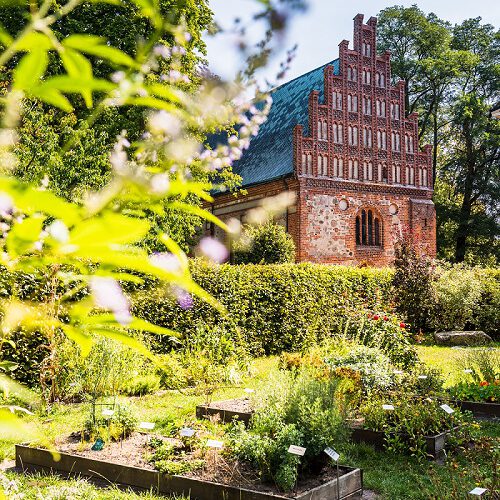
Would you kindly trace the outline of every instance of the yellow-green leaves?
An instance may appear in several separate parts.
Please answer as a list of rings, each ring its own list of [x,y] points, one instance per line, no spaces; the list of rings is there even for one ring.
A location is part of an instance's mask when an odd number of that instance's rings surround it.
[[[13,88],[17,90],[21,90],[29,93],[32,89],[38,85],[39,81],[45,73],[48,63],[48,56],[47,51],[43,48],[39,46],[33,48],[25,55],[24,55],[14,71]]]
[[[17,257],[32,250],[33,250],[35,242],[39,239],[42,230],[44,219],[40,217],[28,217],[15,224],[9,233],[7,238],[6,245],[8,253],[13,257]]]

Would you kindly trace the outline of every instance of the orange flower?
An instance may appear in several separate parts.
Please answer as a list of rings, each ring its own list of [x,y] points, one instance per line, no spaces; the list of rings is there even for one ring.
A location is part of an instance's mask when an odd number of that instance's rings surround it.
[[[482,387],[488,386],[490,384],[486,381],[481,381],[479,385]]]

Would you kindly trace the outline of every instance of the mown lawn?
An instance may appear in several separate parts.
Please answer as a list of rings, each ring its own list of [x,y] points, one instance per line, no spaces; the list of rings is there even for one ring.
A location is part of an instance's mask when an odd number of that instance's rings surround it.
[[[430,462],[420,462],[410,457],[377,451],[367,445],[348,445],[342,452],[341,462],[347,465],[364,468],[364,488],[376,491],[381,498],[393,500],[403,499],[454,498],[466,498],[466,492],[478,485],[490,486],[498,458],[500,437],[500,423],[478,422],[475,431],[476,446],[451,454],[446,464],[440,465]],[[115,487],[102,488],[91,484],[84,480],[74,480],[68,481],[54,477],[43,477],[38,475],[22,477],[10,471],[7,476],[18,481],[26,499],[78,499],[127,500],[143,498],[152,499],[161,498],[147,492],[142,494],[121,491]],[[205,400],[205,395],[188,390],[183,392],[175,391],[165,391],[161,394],[132,398],[119,398],[127,401],[135,410],[139,419],[156,422],[155,432],[166,433],[174,425],[194,421],[195,405]],[[42,432],[44,445],[50,443],[57,437],[80,429],[88,411],[88,406],[81,404],[57,405],[47,414],[30,417],[34,426]],[[212,396],[212,400],[244,396],[244,387],[258,389],[261,382],[277,364],[277,357],[257,359],[254,364],[254,373],[239,386],[218,389]],[[445,348],[418,346],[419,355],[425,362],[442,369],[446,376],[452,361],[459,350]],[[13,458],[14,452],[13,443],[0,440],[0,458]]]

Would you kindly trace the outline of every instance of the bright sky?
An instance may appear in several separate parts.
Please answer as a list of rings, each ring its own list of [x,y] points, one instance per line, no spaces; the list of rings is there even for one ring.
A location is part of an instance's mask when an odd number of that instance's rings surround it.
[[[284,47],[291,48],[294,44],[298,44],[297,55],[287,76],[287,81],[338,57],[338,45],[342,39],[348,39],[352,48],[353,17],[358,13],[364,13],[366,22],[371,16],[376,16],[380,10],[389,6],[398,5],[410,6],[415,3],[426,13],[433,12],[439,17],[453,23],[459,23],[465,19],[481,16],[484,22],[490,23],[498,29],[500,25],[500,0],[326,0],[309,0],[309,9],[303,13],[299,13],[294,17]],[[220,35],[214,38],[207,38],[209,64],[212,71],[226,78],[231,78],[238,66],[238,57],[233,49],[234,37]],[[231,27],[234,18],[239,17],[243,20],[249,20],[252,13],[256,11],[257,4],[256,0],[210,0],[211,7],[215,14],[216,21],[224,28]],[[274,57],[274,64],[270,65],[263,76],[273,80],[279,68],[279,63],[285,56],[284,52]],[[260,40],[260,34],[255,29],[254,41]]]

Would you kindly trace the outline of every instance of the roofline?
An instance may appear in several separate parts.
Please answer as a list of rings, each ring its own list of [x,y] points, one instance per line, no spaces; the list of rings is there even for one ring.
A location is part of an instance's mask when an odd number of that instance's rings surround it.
[[[293,177],[293,172],[289,173],[267,179],[259,182],[255,182],[245,185],[240,186],[238,189],[245,189],[253,187],[264,184],[270,182],[283,179],[290,177]],[[211,195],[215,198],[222,195],[227,194],[228,194],[228,190],[224,192],[219,192],[215,194]]]
[[[300,75],[276,87],[272,88],[269,92],[271,93],[287,85],[292,82],[309,74],[325,66],[330,65],[332,65],[341,58],[338,58],[334,59],[334,60],[324,64],[312,69],[307,72]]]

